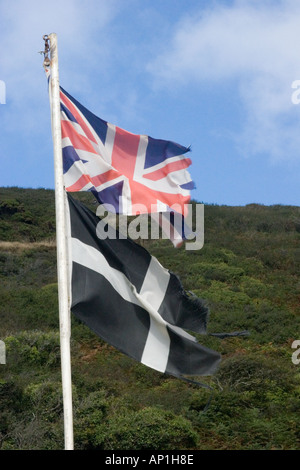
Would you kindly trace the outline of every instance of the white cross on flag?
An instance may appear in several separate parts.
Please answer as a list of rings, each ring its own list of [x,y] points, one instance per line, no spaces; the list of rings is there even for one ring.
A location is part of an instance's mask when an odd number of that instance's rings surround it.
[[[206,334],[206,326],[208,311],[201,299],[188,296],[177,277],[166,269],[142,247],[129,239],[100,239],[97,235],[97,225],[103,223],[96,215],[83,205],[68,195],[69,206],[70,250],[72,263],[71,286],[72,297],[71,310],[76,317],[86,324],[101,338],[132,358],[156,370],[182,378],[187,375],[210,375],[215,372],[220,361],[220,354],[201,345],[187,330],[202,334]]]

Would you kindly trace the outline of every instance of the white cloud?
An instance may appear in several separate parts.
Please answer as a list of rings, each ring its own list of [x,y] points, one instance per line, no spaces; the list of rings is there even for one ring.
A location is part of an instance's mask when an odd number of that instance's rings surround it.
[[[200,11],[198,16],[187,16],[175,26],[175,31],[170,43],[149,67],[161,86],[180,86],[193,83],[202,85],[216,83],[231,83],[232,79],[237,83],[239,96],[244,108],[244,120],[242,134],[234,138],[243,154],[259,153],[268,154],[273,161],[300,159],[300,109],[291,103],[292,87],[293,80],[300,79],[300,44],[299,40],[300,20],[300,4],[296,1],[234,1],[231,6],[222,6],[221,2],[214,2],[210,8]]]
[[[43,35],[55,32],[58,38],[59,63],[61,84],[71,88],[75,95],[89,87],[91,77],[95,77],[95,66],[105,61],[106,67],[102,74],[109,68],[109,59],[112,46],[107,33],[110,24],[120,10],[119,6],[120,0],[63,0],[53,0],[49,3],[36,0],[1,0],[0,5],[0,79],[4,81],[6,86],[6,105],[1,107],[1,123],[0,138],[1,142],[0,157],[13,181],[14,177],[13,167],[17,164],[16,171],[31,174],[37,166],[40,170],[40,184],[50,185],[53,180],[48,178],[49,168],[52,169],[51,154],[52,150],[49,101],[47,91],[47,81],[42,67],[43,57],[37,52],[44,49]],[[36,184],[34,177],[27,176],[32,184]],[[92,99],[92,93],[86,93]]]
[[[67,79],[76,87],[85,80],[84,69],[90,74],[96,61],[96,53],[98,62],[109,56],[107,38],[106,40],[107,27],[116,12],[117,0],[112,0],[108,2],[104,0],[88,0],[83,9],[83,2],[79,0],[53,0],[49,3],[36,0],[14,0],[10,1],[6,0],[0,3],[1,36],[0,40],[1,62],[1,78],[11,85],[11,99],[20,98],[27,87],[31,88],[33,83],[38,81],[38,74],[42,69],[42,58],[36,53],[44,48],[43,35],[56,31],[58,38],[58,44],[61,79]],[[22,87],[16,85],[22,82]]]
[[[49,136],[50,113],[46,78],[42,67],[43,56],[37,55],[39,51],[44,49],[43,34],[57,33],[58,41],[59,63],[61,84],[67,83],[66,87],[72,85],[72,90],[75,94],[89,86],[90,78],[95,70],[95,64],[105,60],[108,68],[109,62],[110,45],[107,36],[107,29],[117,12],[118,0],[88,0],[83,8],[83,2],[79,0],[53,0],[49,3],[36,0],[5,0],[0,3],[0,27],[1,31],[0,44],[0,79],[6,83],[6,96],[5,121],[1,124],[3,133],[14,135],[16,132],[25,138],[31,135],[35,135],[35,139]]]

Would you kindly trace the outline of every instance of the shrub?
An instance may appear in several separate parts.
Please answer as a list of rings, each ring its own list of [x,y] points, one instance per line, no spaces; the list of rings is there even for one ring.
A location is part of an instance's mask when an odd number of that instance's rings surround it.
[[[75,440],[79,449],[89,449],[102,448],[103,442],[105,438],[107,427],[105,420],[106,413],[108,405],[107,403],[106,394],[102,389],[98,391],[89,393],[77,406],[74,414],[75,416]]]
[[[190,422],[181,416],[176,416],[172,413],[164,410],[153,407],[147,407],[138,411],[132,411],[112,416],[108,422],[107,431],[104,441],[104,449],[135,450],[161,450],[184,449],[190,449],[195,448],[197,441],[197,434],[194,430]]]
[[[18,200],[14,199],[7,199],[0,202],[0,214],[3,215],[10,215],[14,214],[18,212],[22,212],[24,209],[24,207]]]
[[[212,301],[213,302],[218,302],[221,304],[227,304],[237,306],[241,306],[249,303],[251,299],[249,297],[246,293],[232,290],[229,286],[220,281],[215,280],[211,283],[210,287],[201,293],[201,297]]]
[[[29,364],[39,366],[46,366],[48,367],[55,366],[59,363],[60,357],[60,351],[59,332],[51,332],[46,333],[41,331],[24,331],[14,336],[10,336],[5,339],[7,359],[8,364],[14,367],[18,367],[22,364]]]
[[[30,407],[34,409],[34,412],[37,417],[44,417],[48,421],[56,421],[58,417],[62,414],[63,408],[62,393],[62,389],[61,382],[50,381],[48,378],[47,380],[40,383],[32,383],[27,386],[24,391],[24,397],[27,401]]]

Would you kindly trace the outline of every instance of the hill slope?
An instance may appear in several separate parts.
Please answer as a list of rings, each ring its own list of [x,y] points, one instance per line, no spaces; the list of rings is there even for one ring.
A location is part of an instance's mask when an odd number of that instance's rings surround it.
[[[84,326],[72,317],[72,361],[75,431],[75,449],[245,449],[300,449],[300,366],[292,363],[292,342],[300,337],[300,309],[299,302],[300,280],[300,212],[298,206],[264,206],[253,204],[244,207],[205,205],[205,244],[200,251],[186,251],[183,247],[176,250],[167,240],[143,242],[144,246],[167,268],[178,274],[185,288],[206,299],[211,311],[208,331],[215,332],[249,329],[250,337],[229,338],[222,340],[212,337],[200,338],[202,343],[222,353],[223,358],[220,369],[214,377],[200,379],[214,388],[214,395],[207,413],[202,413],[210,394],[206,390],[161,374],[133,361],[97,338]],[[0,449],[59,449],[63,447],[63,433],[58,320],[55,235],[54,192],[45,189],[0,188],[0,268],[1,314],[0,337],[6,344],[7,365],[0,364]],[[93,202],[86,193],[76,196],[95,209]]]

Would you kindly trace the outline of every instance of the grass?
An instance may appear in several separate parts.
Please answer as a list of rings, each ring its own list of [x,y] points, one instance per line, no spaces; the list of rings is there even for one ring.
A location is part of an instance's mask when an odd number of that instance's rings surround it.
[[[249,329],[251,336],[220,339],[209,336],[199,338],[202,343],[220,352],[222,356],[221,369],[212,377],[203,377],[198,380],[211,386],[214,393],[207,412],[203,412],[210,396],[208,390],[159,373],[135,362],[99,339],[72,316],[72,368],[75,432],[75,449],[116,449],[265,450],[300,450],[300,366],[292,363],[292,342],[300,337],[300,243],[299,206],[264,206],[253,204],[244,207],[205,205],[205,243],[201,250],[189,252],[182,248],[174,249],[168,240],[143,241],[143,245],[167,268],[178,274],[186,289],[205,299],[210,308],[209,332],[217,332]],[[0,366],[0,448],[4,450],[63,449],[63,422],[59,347],[54,202],[53,191],[16,188],[0,188],[0,318],[0,339],[6,342],[8,364]],[[96,208],[88,194],[79,194],[80,198],[91,207]]]

